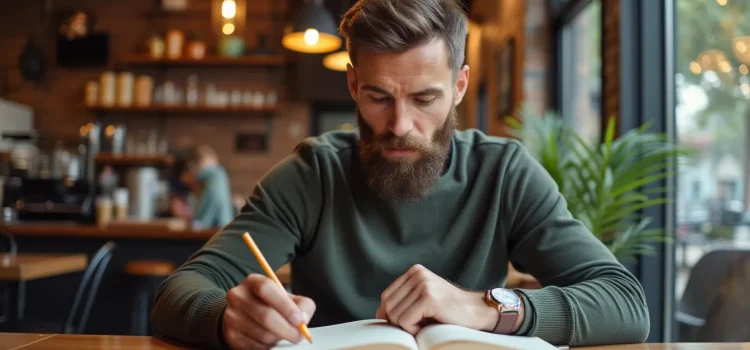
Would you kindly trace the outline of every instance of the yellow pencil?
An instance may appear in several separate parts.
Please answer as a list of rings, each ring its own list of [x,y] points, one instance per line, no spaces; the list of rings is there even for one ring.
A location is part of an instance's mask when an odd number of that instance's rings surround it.
[[[243,235],[244,240],[256,258],[268,277],[272,279],[281,289],[285,291],[285,289],[276,275],[269,265],[259,249],[249,234],[246,231]],[[302,322],[297,325],[298,329],[309,342],[312,343],[311,336],[304,322]]]

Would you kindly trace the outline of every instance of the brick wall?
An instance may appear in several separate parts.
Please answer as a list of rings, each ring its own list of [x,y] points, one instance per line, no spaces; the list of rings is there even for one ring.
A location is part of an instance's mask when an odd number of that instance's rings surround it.
[[[0,79],[8,71],[8,81],[13,91],[7,98],[32,106],[35,114],[35,127],[44,138],[50,140],[64,140],[71,144],[77,142],[78,130],[81,125],[95,120],[96,116],[83,107],[83,87],[88,80],[97,80],[103,68],[68,69],[55,67],[54,52],[55,34],[51,24],[43,22],[43,2],[15,1],[3,1],[0,8]],[[261,117],[234,115],[193,115],[123,114],[102,116],[101,121],[124,123],[131,134],[144,130],[158,129],[174,148],[190,138],[213,145],[217,150],[232,179],[232,192],[246,194],[269,168],[287,155],[300,140],[308,135],[309,113],[306,102],[292,97],[296,94],[282,89],[283,108],[268,126]],[[134,52],[141,47],[150,33],[170,28],[179,28],[187,31],[202,30],[210,49],[216,48],[216,40],[209,10],[210,0],[189,0],[191,7],[205,10],[205,16],[162,17],[148,16],[161,2],[153,0],[57,0],[52,3],[56,9],[68,7],[89,10],[97,16],[96,30],[110,32],[110,61],[117,61],[122,55]],[[166,73],[154,68],[132,68],[132,72],[152,74],[160,82],[162,78],[172,80],[183,87],[188,73],[198,73],[202,91],[204,83],[209,81],[241,89],[266,89],[293,86],[295,69],[275,68],[182,68],[169,68]],[[268,45],[282,52],[280,40],[285,18],[296,0],[249,0],[248,16],[244,38],[248,49],[256,46],[257,33],[267,33]],[[34,34],[47,57],[48,74],[46,80],[38,86],[22,82],[15,65],[30,33]],[[237,131],[266,131],[271,134],[268,153],[240,154],[233,151],[234,136]]]

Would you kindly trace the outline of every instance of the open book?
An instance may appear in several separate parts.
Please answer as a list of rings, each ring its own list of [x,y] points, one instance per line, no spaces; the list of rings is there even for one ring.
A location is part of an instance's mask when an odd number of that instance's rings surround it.
[[[501,335],[484,332],[458,326],[438,324],[425,327],[415,337],[400,328],[390,324],[383,320],[363,320],[330,326],[313,328],[309,329],[313,340],[312,344],[304,340],[298,344],[292,344],[288,342],[281,342],[273,349],[296,350],[327,349],[370,350],[488,350],[513,349],[554,350],[558,348],[538,338],[529,337]]]

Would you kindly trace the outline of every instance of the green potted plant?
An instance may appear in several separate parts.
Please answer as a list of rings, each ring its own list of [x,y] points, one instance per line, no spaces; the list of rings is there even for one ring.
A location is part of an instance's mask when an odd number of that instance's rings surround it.
[[[513,118],[506,118],[514,136],[526,145],[530,152],[551,175],[567,202],[568,208],[574,217],[579,220],[623,262],[631,262],[640,254],[651,255],[655,252],[651,242],[661,242],[670,240],[664,229],[649,227],[654,218],[643,215],[643,209],[668,202],[666,186],[657,187],[658,182],[672,176],[677,161],[689,156],[689,151],[668,141],[667,135],[647,132],[649,124],[615,137],[615,119],[608,118],[602,142],[592,142],[584,139],[564,121],[553,113],[546,113],[543,117],[526,109],[521,114],[523,123]]]

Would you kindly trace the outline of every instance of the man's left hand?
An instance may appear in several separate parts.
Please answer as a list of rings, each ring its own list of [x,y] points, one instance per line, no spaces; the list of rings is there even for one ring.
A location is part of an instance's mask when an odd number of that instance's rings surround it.
[[[440,323],[457,325],[479,330],[489,331],[493,330],[499,319],[499,311],[485,303],[483,293],[464,291],[457,287],[420,265],[414,265],[404,274],[395,280],[381,295],[381,303],[376,313],[376,318],[388,320],[390,323],[398,325],[413,335],[419,332],[425,323],[431,321],[436,321]],[[519,318],[524,317],[521,311]]]

